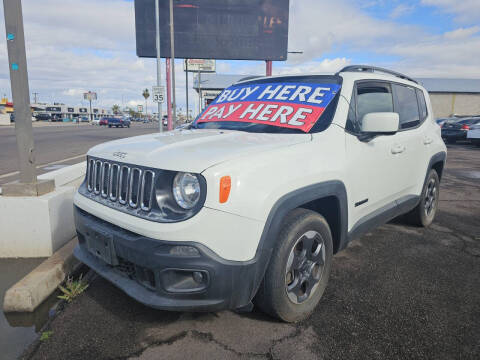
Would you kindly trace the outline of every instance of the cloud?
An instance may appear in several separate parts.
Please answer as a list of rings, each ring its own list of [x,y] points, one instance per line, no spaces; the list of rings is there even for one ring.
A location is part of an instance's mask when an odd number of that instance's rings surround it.
[[[415,8],[415,6],[411,5],[404,4],[400,4],[394,8],[390,14],[390,18],[395,19],[406,15],[412,12]]]
[[[428,5],[437,7],[448,13],[453,14],[456,16],[457,21],[465,23],[477,23],[480,16],[480,1],[476,0],[421,0],[422,5]]]

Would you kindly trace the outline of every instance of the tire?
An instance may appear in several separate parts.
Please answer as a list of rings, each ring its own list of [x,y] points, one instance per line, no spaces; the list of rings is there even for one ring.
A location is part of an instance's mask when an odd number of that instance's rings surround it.
[[[297,322],[305,319],[312,313],[319,302],[327,285],[330,272],[333,254],[333,248],[331,232],[328,224],[322,216],[313,211],[299,208],[294,210],[288,214],[279,234],[278,239],[265,275],[254,302],[263,311],[286,322]]]
[[[426,227],[430,226],[434,219],[438,208],[439,194],[439,186],[440,184],[437,172],[432,168],[429,173],[426,181],[422,190],[420,201],[419,203],[415,208],[405,215],[408,222],[413,225],[421,227]]]

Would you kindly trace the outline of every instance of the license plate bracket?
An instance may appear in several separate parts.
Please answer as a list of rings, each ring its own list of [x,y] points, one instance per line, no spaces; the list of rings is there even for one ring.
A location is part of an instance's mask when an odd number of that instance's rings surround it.
[[[97,229],[88,229],[85,235],[87,246],[90,253],[99,258],[108,264],[114,266],[118,265],[118,261],[115,250],[114,245],[113,239],[113,235],[105,231]]]

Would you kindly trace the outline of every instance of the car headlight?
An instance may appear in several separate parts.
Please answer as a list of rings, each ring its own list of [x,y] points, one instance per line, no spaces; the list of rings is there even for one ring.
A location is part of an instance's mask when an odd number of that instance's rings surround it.
[[[196,175],[189,173],[179,172],[174,178],[172,191],[176,202],[180,207],[186,210],[189,210],[195,207],[198,203],[200,199],[200,184],[198,179]]]

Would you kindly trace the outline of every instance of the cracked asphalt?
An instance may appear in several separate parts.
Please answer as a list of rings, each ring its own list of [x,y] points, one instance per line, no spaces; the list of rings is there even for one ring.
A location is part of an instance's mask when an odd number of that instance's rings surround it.
[[[94,276],[87,291],[58,313],[44,329],[54,331],[47,341],[33,343],[22,357],[27,359],[298,359],[480,359],[480,148],[463,145],[449,146],[449,156],[441,187],[441,201],[436,220],[429,229],[409,227],[396,220],[352,242],[348,248],[335,256],[330,280],[324,296],[315,312],[308,320],[296,325],[281,323],[255,310],[247,314],[239,314],[229,311],[206,314],[165,312],[149,309],[131,299],[102,278]]]

